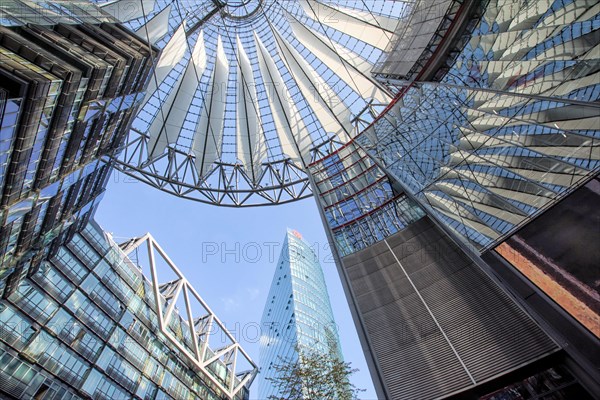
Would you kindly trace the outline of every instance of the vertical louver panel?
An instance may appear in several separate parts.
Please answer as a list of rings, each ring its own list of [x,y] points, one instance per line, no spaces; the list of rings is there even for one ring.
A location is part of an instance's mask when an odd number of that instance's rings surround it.
[[[363,321],[363,325],[390,396],[394,399],[418,399],[444,397],[452,393],[468,389],[557,350],[557,346],[511,298],[502,290],[459,248],[427,218],[423,218],[397,234],[364,250],[344,258],[343,263]]]

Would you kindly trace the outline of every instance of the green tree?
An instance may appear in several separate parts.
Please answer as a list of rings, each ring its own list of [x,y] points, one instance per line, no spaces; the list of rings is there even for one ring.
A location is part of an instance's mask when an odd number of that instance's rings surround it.
[[[275,376],[266,379],[278,390],[279,396],[270,395],[269,400],[354,400],[358,398],[358,394],[364,390],[356,388],[349,380],[350,376],[358,370],[352,369],[349,362],[344,362],[331,353],[325,353],[309,349],[297,349],[298,357],[294,360],[281,360],[282,362],[273,366],[275,370]]]

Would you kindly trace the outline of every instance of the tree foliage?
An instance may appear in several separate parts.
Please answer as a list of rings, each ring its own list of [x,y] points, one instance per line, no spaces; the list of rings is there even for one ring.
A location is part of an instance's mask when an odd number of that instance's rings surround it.
[[[320,352],[312,349],[298,349],[298,357],[294,360],[281,360],[281,363],[274,365],[275,376],[267,378],[278,392],[277,396],[271,395],[268,400],[355,400],[363,390],[355,387],[349,380],[350,376],[358,370],[351,368],[350,363],[341,360],[333,354]]]

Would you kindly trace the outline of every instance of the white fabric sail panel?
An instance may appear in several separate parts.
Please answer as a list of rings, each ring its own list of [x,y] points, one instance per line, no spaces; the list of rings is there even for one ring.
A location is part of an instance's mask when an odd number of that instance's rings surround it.
[[[344,62],[350,64],[355,69],[367,77],[369,77],[374,65],[370,62],[362,57],[362,56],[347,48],[337,42],[330,39],[326,36],[319,32],[311,29],[310,32],[322,42],[332,49],[336,53],[340,55]]]
[[[258,57],[260,70],[265,87],[276,128],[282,149],[282,152],[296,162],[302,161],[303,166],[310,164],[310,148],[312,145],[310,134],[306,128],[305,124],[299,113],[276,64],[269,52],[256,34],[254,34],[255,42],[258,49],[257,53]]]
[[[195,157],[195,163],[199,176],[203,177],[209,172],[214,161],[221,157],[223,134],[224,118],[226,103],[224,100],[223,91],[227,89],[229,72],[229,63],[223,47],[221,36],[218,37],[217,51],[214,69],[209,86],[204,99],[201,114],[196,129],[192,146],[192,152]]]
[[[262,165],[267,156],[267,152],[262,125],[256,101],[257,95],[256,90],[256,86],[251,63],[241,42],[239,37],[237,38],[238,66],[237,72],[238,92],[236,135],[237,153],[237,157],[243,164],[246,171],[255,183],[259,181]]]
[[[297,51],[287,44],[287,42],[276,32],[275,37],[284,62],[288,68],[304,97],[315,114],[325,131],[333,133],[343,141],[348,141],[353,128],[351,122],[351,116],[350,112],[338,95],[304,59]]]
[[[169,17],[171,12],[172,6],[170,3],[167,7],[158,13],[149,21],[145,24],[139,27],[135,32],[138,36],[151,43],[154,44],[164,37],[167,33],[169,29]]]
[[[147,15],[153,11],[155,4],[155,0],[117,0],[99,5],[100,8],[122,22],[125,22],[143,17]]]
[[[360,10],[348,7],[344,7],[344,2],[340,2],[337,4],[329,3],[323,5],[353,17],[356,19],[364,21],[369,24],[387,31],[392,35],[395,31],[400,19],[382,15],[366,10]],[[367,7],[371,2],[366,1],[364,3]]]
[[[185,24],[183,22],[166,45],[161,53],[153,75],[150,80],[144,99],[140,108],[151,98],[153,93],[161,84],[172,69],[175,66],[181,61],[185,54],[187,49],[187,41],[185,28]]]
[[[149,157],[153,158],[161,154],[165,150],[166,146],[176,143],[183,125],[185,121],[187,113],[195,95],[199,82],[200,78],[204,72],[207,59],[203,31],[200,31],[197,41],[188,64],[184,73],[178,80],[176,85],[170,93],[161,110],[155,119],[148,133],[150,138],[149,147]],[[159,127],[154,126],[158,124],[163,125]]]
[[[307,128],[304,120],[294,102],[289,103],[290,107],[289,119],[286,121],[291,127],[294,137],[298,138],[297,143],[302,159],[303,166],[310,164],[311,158],[311,153],[310,151],[313,146],[313,141]],[[291,96],[287,98],[291,101]]]
[[[325,4],[319,3],[315,1],[299,0],[299,2],[306,13],[312,19],[357,39],[383,51],[384,51],[394,35],[388,31],[359,18],[358,15],[351,15],[340,11]]]
[[[364,99],[371,98],[375,99],[379,103],[387,104],[391,100],[390,96],[376,85],[373,81],[347,61],[341,58],[329,44],[330,40],[323,41],[320,37],[316,36],[312,30],[306,28],[304,24],[296,23],[291,23],[292,28],[298,40],[333,71],[349,86]]]
[[[176,141],[179,130],[176,130],[172,127],[168,127],[167,122],[170,115],[169,113],[178,97],[179,90],[183,80],[183,76],[180,76],[162,104],[162,106],[149,128],[147,132],[149,136],[148,149],[148,159],[152,160],[161,155],[165,150],[169,144]]]

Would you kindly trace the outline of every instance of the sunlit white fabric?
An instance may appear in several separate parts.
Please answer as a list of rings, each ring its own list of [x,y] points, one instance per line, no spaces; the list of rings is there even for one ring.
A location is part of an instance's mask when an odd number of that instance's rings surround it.
[[[334,7],[329,0],[311,0],[310,6],[324,8],[344,23],[330,26],[324,21],[315,20],[298,1],[245,0],[241,2],[218,2],[210,0],[155,0],[153,11],[143,17],[124,23],[162,51],[154,61],[156,67],[127,141],[133,151],[125,153],[126,163],[142,174],[150,173],[155,183],[166,190],[175,190],[179,195],[199,197],[201,201],[238,204],[249,203],[252,197],[261,202],[281,202],[306,196],[309,188],[305,169],[322,150],[348,142],[359,130],[359,125],[371,122],[391,99],[391,92],[371,77],[371,70],[385,47],[390,28],[405,6],[395,1],[371,2],[348,0]],[[202,41],[206,62],[189,64],[198,42]],[[142,142],[139,146],[132,144],[138,139]]]
[[[298,40],[314,54],[351,87],[365,99],[372,98],[381,103],[387,104],[391,99],[390,95],[379,87],[374,80],[371,80],[350,62],[341,57],[330,44],[332,40],[317,36],[314,32],[299,23],[293,23],[291,26]]]
[[[348,140],[349,136],[352,131],[351,118],[350,112],[334,89],[330,87],[310,65],[277,33],[275,36],[285,63],[293,76],[304,97],[307,101],[321,123],[326,132],[330,132],[336,135],[342,140]]]
[[[356,11],[342,7],[334,8],[327,4],[321,3],[314,1],[298,0],[307,15],[320,23],[328,26],[382,50],[386,48],[393,35],[393,31],[380,26],[377,21],[373,22],[374,17],[370,17],[367,21],[360,19],[365,15]],[[382,21],[384,25],[390,25],[389,20],[387,23],[383,21],[384,17],[379,17]]]
[[[238,62],[238,93],[237,130],[236,134],[237,140],[237,149],[238,157],[243,164],[247,173],[251,175],[253,181],[257,181],[260,175],[262,162],[266,159],[267,153],[261,120],[255,102],[256,96],[256,86],[250,61],[239,38],[237,38]]]
[[[206,67],[206,54],[204,44],[203,33],[201,31],[184,74],[178,80],[175,86],[171,91],[160,112],[152,124],[149,131],[150,140],[149,143],[149,158],[153,159],[163,153],[167,146],[176,142],[178,136],[185,119],[187,112],[196,92],[199,81]]]
[[[106,12],[110,14],[119,20],[124,22],[143,17],[153,11],[155,4],[155,0],[117,0],[107,3],[101,4],[100,7]]]
[[[197,170],[200,176],[203,176],[209,172],[212,164],[221,154],[222,133],[224,122],[225,103],[223,100],[223,91],[228,86],[229,64],[223,46],[222,40],[219,36],[217,51],[217,57],[209,87],[204,99],[202,111],[196,127],[196,132],[193,143],[192,151],[195,156],[195,162]]]
[[[168,33],[169,28],[169,24],[168,24],[172,6],[168,5],[167,7],[157,14],[150,20],[145,24],[139,27],[135,32],[140,36],[149,42],[154,44]]]
[[[187,43],[185,29],[185,23],[182,23],[162,51],[156,66],[154,75],[151,78],[146,91],[146,95],[142,103],[142,105],[146,103],[151,98],[155,91],[161,84],[171,71],[173,67],[179,63],[183,58],[187,49]]]
[[[263,77],[268,78],[271,84],[267,91],[270,106],[277,129],[284,134],[279,137],[284,154],[288,155],[295,160],[303,159],[305,164],[310,161],[309,148],[312,142],[309,134],[302,119],[297,117],[299,114],[289,92],[273,59],[256,34],[255,39],[258,49],[259,66]]]

